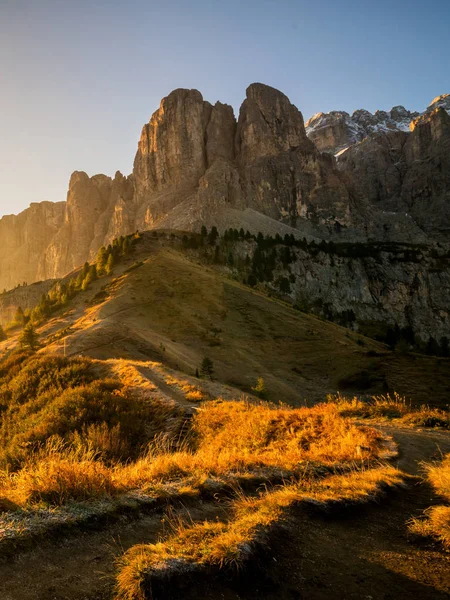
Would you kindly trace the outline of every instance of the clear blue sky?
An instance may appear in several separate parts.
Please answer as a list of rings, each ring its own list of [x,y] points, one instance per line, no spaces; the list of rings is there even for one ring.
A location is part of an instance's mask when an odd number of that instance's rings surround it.
[[[117,169],[130,174],[141,128],[159,104],[161,98],[177,87],[198,88],[211,103],[220,100],[239,108],[249,83],[259,81],[281,89],[307,118],[318,111],[368,109],[388,109],[400,103],[413,110],[423,110],[436,95],[450,91],[450,0],[421,1],[409,0],[159,0],[0,0],[0,215],[20,211],[36,200],[65,200],[69,175],[75,170],[112,175]]]

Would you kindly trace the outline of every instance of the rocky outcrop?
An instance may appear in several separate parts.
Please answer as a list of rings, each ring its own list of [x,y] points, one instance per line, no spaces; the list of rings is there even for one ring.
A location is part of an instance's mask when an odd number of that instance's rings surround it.
[[[443,241],[448,241],[448,233],[450,229],[450,115],[440,106],[412,120],[410,133],[397,132],[384,135],[372,136],[350,147],[339,159],[338,167],[352,177],[360,197],[381,211],[390,211],[394,220],[400,214],[407,215],[425,233]]]
[[[207,103],[197,90],[176,90],[164,99],[142,131],[132,173],[128,178],[117,172],[114,178],[77,172],[71,176],[66,203],[33,205],[17,217],[5,217],[0,220],[0,237],[4,251],[0,258],[0,288],[9,288],[21,282],[60,277],[94,257],[99,247],[122,234],[159,227],[194,230],[215,224],[222,229],[239,224],[240,217],[246,229],[284,232],[290,227],[299,236],[344,240],[387,239],[423,242],[429,234],[439,236],[449,227],[448,143],[449,139],[447,111],[450,107],[449,95],[439,96],[421,117],[398,106],[388,113],[357,111],[350,117],[346,112],[315,116],[305,128],[301,112],[279,91],[261,84],[253,84],[248,89],[237,121],[230,105]],[[323,150],[350,143],[350,148],[336,159]],[[402,131],[413,116],[412,133]]]
[[[133,172],[137,210],[137,224],[139,228],[162,226],[190,229],[199,228],[202,223],[210,224],[215,215],[230,209],[252,209],[296,228],[303,220],[318,227],[340,220],[343,224],[350,225],[352,221],[350,195],[346,179],[336,168],[333,160],[321,154],[307,137],[301,112],[279,91],[261,84],[254,84],[249,87],[237,123],[231,107],[218,103],[214,107],[204,100],[197,90],[177,90],[161,102],[161,106],[143,130]]]
[[[278,155],[285,152],[299,148],[303,148],[310,153],[314,148],[307,138],[302,114],[289,100],[286,96],[277,90],[261,84],[253,84],[247,89],[246,98],[240,110],[236,141],[236,152],[238,156],[239,163],[244,166],[252,164],[259,159]]]
[[[385,243],[373,244],[306,243],[301,241],[294,244],[272,244],[265,249],[252,240],[247,241],[227,242],[226,252],[232,251],[234,259],[233,272],[239,271],[242,278],[247,279],[252,272],[258,274],[254,259],[257,248],[264,270],[264,278],[258,277],[257,287],[278,295],[281,290],[285,299],[289,298],[300,310],[322,317],[384,341],[389,341],[389,330],[398,332],[397,342],[403,332],[407,334],[407,340],[424,350],[432,337],[434,341],[433,352],[450,340],[450,308],[448,300],[450,293],[450,252],[441,248],[428,248],[423,245]]]
[[[247,97],[241,108],[236,137],[236,152],[241,178],[241,184],[247,206],[294,227],[298,227],[304,220],[319,226],[338,221],[349,226],[352,222],[350,192],[344,180],[336,169],[333,160],[317,151],[312,142],[307,138],[302,116],[299,110],[280,92],[255,83],[247,89]]]
[[[429,114],[437,109],[441,108],[450,114],[450,94],[444,94],[435,98],[423,113],[412,112],[401,106],[394,107],[389,111],[377,111],[373,114],[363,109],[356,110],[352,115],[344,111],[332,111],[328,113],[317,113],[306,122],[306,131],[308,136],[315,144],[320,151],[329,152],[338,156],[352,145],[361,141],[375,134],[401,132],[409,132],[411,123],[422,117],[427,118]]]
[[[54,236],[48,241],[47,246],[37,262],[37,279],[47,279],[60,277],[81,265],[87,260],[92,259],[100,246],[110,242],[124,231],[128,232],[133,229],[132,207],[133,191],[132,181],[118,172],[114,179],[103,175],[97,175],[91,178],[85,172],[75,172],[71,177],[65,206],[63,223]]]
[[[1,244],[0,257],[0,290],[9,289],[24,282],[31,283],[41,278],[38,274],[38,261],[44,254],[50,242],[61,228],[64,222],[65,206],[64,202],[58,203],[42,202],[31,204],[29,208],[18,215],[8,215],[0,219],[0,240]]]
[[[388,133],[400,131],[408,132],[411,120],[417,117],[420,113],[412,113],[401,106],[397,106],[388,111],[377,111],[373,114],[366,110],[362,109],[356,111],[351,115],[344,111],[333,111],[329,113],[318,113],[309,119],[306,124],[307,135],[315,144],[319,150],[337,155],[350,146],[374,134],[381,133]]]

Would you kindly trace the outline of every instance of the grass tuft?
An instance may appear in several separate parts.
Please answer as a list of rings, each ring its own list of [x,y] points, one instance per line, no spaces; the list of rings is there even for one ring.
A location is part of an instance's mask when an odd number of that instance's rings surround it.
[[[450,428],[450,413],[448,410],[432,408],[424,405],[419,407],[415,407],[403,397],[394,392],[394,395],[386,394],[388,395],[373,396],[370,400],[364,401],[358,397],[348,398],[339,394],[327,396],[327,401],[332,404],[336,405],[339,412],[342,416],[347,417],[370,419],[391,419],[395,420],[400,424],[424,427],[437,427]]]
[[[446,505],[439,505],[425,509],[423,518],[412,518],[409,524],[409,530],[414,534],[426,537],[432,537],[442,543],[445,548],[450,549],[450,506]],[[437,493],[450,503],[450,454],[446,454],[441,463],[434,463],[424,464],[424,468],[426,473],[427,478]]]

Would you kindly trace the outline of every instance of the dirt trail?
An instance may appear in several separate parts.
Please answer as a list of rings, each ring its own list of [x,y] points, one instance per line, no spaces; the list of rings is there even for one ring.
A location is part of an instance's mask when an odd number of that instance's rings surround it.
[[[183,600],[332,600],[441,600],[450,598],[450,555],[443,552],[436,543],[411,543],[407,535],[406,521],[413,516],[419,515],[424,508],[438,501],[429,487],[416,479],[405,489],[391,494],[378,505],[371,505],[326,517],[307,513],[301,508],[290,519],[287,530],[278,535],[262,558],[263,572],[251,573],[232,583],[226,575],[196,582],[183,595]],[[124,519],[103,530],[77,534],[53,544],[48,541],[12,561],[0,563],[0,599],[5,600],[112,600],[114,559],[133,544],[156,541],[163,528],[160,514],[131,521]],[[382,426],[400,445],[399,467],[413,474],[417,473],[419,462],[433,458],[440,452],[450,452],[450,433],[401,429]],[[193,518],[215,518],[219,509],[208,505],[189,510]],[[168,594],[166,598],[179,598]]]
[[[79,533],[57,542],[45,541],[33,550],[22,554],[14,560],[0,560],[0,600],[111,600],[113,596],[115,563],[125,550],[137,544],[157,542],[164,533],[167,521],[163,512],[130,520],[125,518],[103,530]],[[200,508],[190,507],[180,507],[177,513],[191,519],[215,519],[223,516],[223,508],[216,505],[205,505]]]
[[[428,485],[417,478],[412,480],[406,489],[390,494],[377,505],[369,505],[356,509],[348,509],[339,514],[324,516],[308,513],[299,508],[290,518],[287,528],[277,535],[265,555],[257,575],[237,583],[231,584],[222,577],[197,584],[195,592],[184,594],[183,600],[301,600],[447,600],[450,596],[450,554],[443,551],[439,545],[431,542],[413,542],[408,536],[406,523],[413,516],[420,516],[428,506],[442,502]],[[430,430],[415,430],[381,426],[399,445],[398,467],[414,475],[420,472],[420,463],[438,458],[441,453],[450,453],[450,433]]]
[[[155,371],[147,367],[140,365],[136,365],[136,368],[141,375],[153,383],[163,393],[167,396],[173,399],[176,403],[193,412],[198,410],[198,406],[186,400],[184,394],[168,384],[164,381],[163,377],[158,375]]]

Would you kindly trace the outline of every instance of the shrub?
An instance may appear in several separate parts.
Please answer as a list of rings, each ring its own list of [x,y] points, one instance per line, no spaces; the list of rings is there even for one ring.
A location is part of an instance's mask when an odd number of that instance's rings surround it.
[[[0,387],[0,436],[0,464],[17,470],[30,455],[39,450],[50,437],[57,436],[73,447],[86,449],[88,445],[101,455],[105,461],[124,460],[137,457],[141,448],[160,430],[160,425],[173,409],[162,411],[159,403],[135,394],[116,380],[100,379],[94,372],[92,362],[87,359],[70,359],[49,356],[30,359],[19,364],[19,371]],[[17,368],[13,361],[11,367]]]

